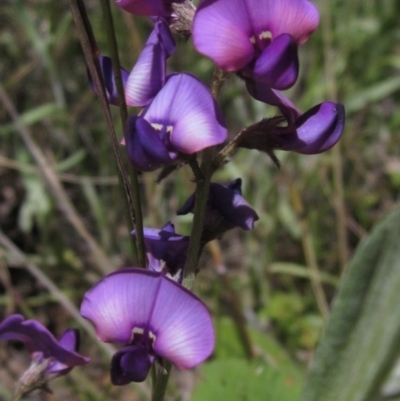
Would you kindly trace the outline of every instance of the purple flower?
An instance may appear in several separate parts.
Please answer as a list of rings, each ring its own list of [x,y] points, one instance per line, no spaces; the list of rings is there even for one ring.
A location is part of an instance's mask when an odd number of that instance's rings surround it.
[[[125,87],[125,96],[127,105],[134,107],[143,107],[149,104],[165,84],[166,78],[166,60],[174,52],[176,45],[168,26],[167,22],[160,18],[156,20],[154,28],[146,43],[146,44],[128,78]]]
[[[75,366],[83,365],[89,362],[89,358],[84,357],[78,353],[79,345],[79,331],[74,329],[66,330],[58,342],[54,337],[42,324],[35,320],[25,320],[22,315],[15,314],[6,318],[0,325],[0,339],[5,340],[14,340],[21,341],[26,346],[32,357],[33,362],[38,363],[46,362],[45,376],[50,379],[67,373]]]
[[[196,78],[188,74],[182,74],[171,74],[167,79],[166,83],[147,108],[145,108],[139,116],[132,116],[128,118],[125,136],[125,142],[130,160],[137,169],[143,171],[153,171],[164,165],[173,164],[178,158],[180,153],[190,155],[209,147],[225,142],[227,135],[227,130],[220,110],[208,89]]]
[[[307,0],[203,0],[199,6],[193,22],[193,38],[196,49],[201,53],[209,57],[223,70],[239,73],[244,76],[250,76],[257,81],[261,81],[276,89],[286,89],[292,86],[298,78],[298,65],[297,46],[303,44],[317,27],[319,22],[319,14],[315,6]]]
[[[175,233],[175,228],[172,223],[168,222],[162,229],[144,228],[144,235],[145,245],[148,262],[148,269],[152,271],[168,273],[173,276],[183,270],[186,259],[187,250],[189,242],[189,237],[180,235]],[[136,232],[132,230],[132,235],[136,236]]]
[[[119,104],[118,97],[118,93],[114,77],[113,69],[112,65],[112,61],[110,57],[100,55],[98,58],[99,63],[101,72],[103,78],[105,89],[107,99],[110,104],[118,106]],[[124,87],[128,79],[129,73],[125,69],[121,68],[121,75]],[[89,83],[93,91],[97,94],[97,91],[92,77],[88,69],[87,71]]]
[[[235,227],[240,227],[245,230],[253,230],[254,224],[259,218],[255,211],[242,196],[242,192],[241,188],[242,180],[239,178],[226,185],[222,185],[217,183],[211,183],[210,188],[202,237],[202,242],[207,242],[219,237],[225,232]],[[177,212],[178,215],[184,215],[193,211],[195,202],[195,194],[192,194]]]
[[[274,149],[279,149],[289,151],[294,151],[303,154],[316,154],[321,153],[329,149],[339,141],[343,132],[345,120],[345,110],[342,104],[330,102],[324,102],[312,108],[303,114],[295,107],[291,101],[278,92],[270,88],[266,85],[259,85],[255,83],[248,82],[247,87],[251,95],[256,99],[278,107],[287,121],[287,126],[282,127],[278,126],[268,129],[269,132],[264,132],[255,125],[255,129],[249,130],[242,136],[239,147],[262,150],[268,152]]]
[[[210,315],[203,302],[186,289],[160,273],[134,268],[129,268],[114,272],[104,278],[87,292],[81,306],[81,314],[95,325],[97,337],[102,341],[121,344],[125,346],[113,356],[111,364],[111,379],[114,385],[123,385],[133,381],[139,382],[145,379],[154,360],[158,357],[165,358],[181,369],[189,369],[200,363],[211,355],[214,345],[214,330]]]
[[[168,17],[173,14],[172,3],[181,3],[185,0],[117,0],[116,5],[128,12],[133,14],[145,16],[151,16]]]

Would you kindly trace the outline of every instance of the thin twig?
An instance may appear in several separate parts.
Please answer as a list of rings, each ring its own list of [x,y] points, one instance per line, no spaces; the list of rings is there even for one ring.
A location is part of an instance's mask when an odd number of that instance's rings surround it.
[[[67,194],[54,171],[47,160],[43,153],[33,140],[30,131],[21,121],[20,117],[7,93],[0,82],[0,99],[13,121],[19,134],[38,165],[40,171],[53,195],[57,201],[58,206],[70,223],[85,242],[90,250],[101,272],[108,273],[113,270],[113,264],[105,254],[102,249],[86,228],[73,205],[70,201]]]

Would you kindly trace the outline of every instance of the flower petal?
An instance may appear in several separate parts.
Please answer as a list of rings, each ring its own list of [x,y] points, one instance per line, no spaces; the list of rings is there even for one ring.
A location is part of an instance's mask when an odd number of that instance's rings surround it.
[[[101,71],[105,87],[106,96],[109,103],[118,106],[119,104],[118,97],[118,93],[114,77],[111,58],[107,56],[101,56],[101,54],[98,58]],[[121,68],[121,76],[123,85],[125,86],[129,73],[125,69]],[[93,80],[88,69],[87,71],[90,86],[97,95],[97,91]]]
[[[276,138],[282,150],[295,151],[304,154],[317,154],[325,151],[329,149],[337,143],[341,136],[344,128],[345,116],[345,111],[343,105],[330,102],[325,102],[312,108],[297,119],[296,124],[298,127],[296,131],[290,134],[277,135]]]
[[[116,5],[128,12],[133,14],[145,16],[167,16],[171,14],[168,8],[164,3],[171,5],[172,1],[154,0],[117,0]]]
[[[152,313],[154,300],[157,296],[160,283],[159,274],[141,269],[122,269],[112,273],[101,280],[86,293],[81,306],[81,312],[82,316],[91,321],[94,325],[96,329],[96,334],[101,341],[114,343],[127,344],[131,341],[132,335],[132,331],[135,327],[142,328],[147,328]]]
[[[257,80],[261,80],[272,88],[283,90],[283,89],[287,89],[294,85],[298,77],[299,63],[297,51],[297,45],[294,39],[290,35],[284,34],[278,37],[268,46],[264,50],[260,56],[256,61],[255,65],[251,69],[251,75]]]
[[[145,380],[147,376],[151,366],[154,361],[154,357],[148,354],[146,347],[142,346],[128,346],[117,352],[113,357],[111,363],[111,380],[114,385],[125,385],[131,382],[141,382]]]
[[[170,164],[178,156],[172,152],[169,152],[167,148],[164,144],[160,136],[160,132],[151,126],[149,122],[138,116],[129,116],[128,118],[125,136],[125,143],[129,158],[132,164],[138,169],[142,171],[153,171],[159,168],[163,165]]]
[[[171,74],[165,85],[142,115],[148,122],[160,124],[163,127],[167,127],[167,132],[169,132],[171,145],[178,151],[187,154],[192,154],[205,148],[219,144],[225,141],[227,137],[227,130],[223,119],[222,114],[208,89],[198,80],[194,77],[188,74]]]
[[[197,9],[193,22],[192,30],[194,45],[197,50],[201,53],[212,59],[221,69],[228,71],[238,71],[248,64],[254,57],[255,51],[250,39],[252,35],[252,29],[245,1],[241,0],[203,0]]]
[[[318,10],[315,5],[308,0],[244,0],[249,11],[252,25],[255,34],[266,31],[271,32],[273,39],[283,34],[288,34],[292,36],[299,45],[303,44],[319,25],[319,15]]]
[[[154,349],[157,355],[164,357],[169,360],[179,368],[184,369],[190,368],[200,363],[210,356],[214,348],[215,336],[212,321],[209,313],[203,302],[183,287],[164,277],[160,286],[150,323],[156,337],[154,344]]]
[[[15,314],[8,317],[0,324],[0,339],[7,340],[17,340],[23,342],[31,354],[38,352],[42,353],[44,358],[53,358],[64,365],[72,367],[72,366],[81,365],[88,363],[89,359],[84,357],[73,350],[67,349],[57,342],[53,335],[40,323],[32,319],[26,320],[25,321],[22,315]]]

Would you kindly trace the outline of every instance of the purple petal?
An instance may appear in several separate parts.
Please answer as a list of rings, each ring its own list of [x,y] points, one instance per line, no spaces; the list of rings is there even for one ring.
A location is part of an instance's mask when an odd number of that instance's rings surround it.
[[[111,363],[111,380],[114,385],[125,385],[131,382],[141,382],[145,380],[147,376],[151,366],[154,361],[154,357],[149,354],[145,346],[128,346],[117,352],[113,357]]]
[[[0,324],[0,339],[7,340],[17,340],[23,342],[31,354],[38,352],[42,353],[44,358],[53,358],[66,366],[73,367],[71,366],[82,365],[88,363],[89,359],[82,356],[73,350],[65,348],[60,344],[57,341],[51,333],[40,323],[34,320],[24,320],[24,317],[20,315],[11,315]]]
[[[345,111],[343,105],[330,102],[325,102],[312,108],[297,119],[296,124],[298,128],[295,132],[289,134],[275,135],[281,149],[285,150],[294,151],[304,154],[315,154],[323,152],[329,149],[337,143],[341,136],[344,128],[345,118]]]
[[[260,219],[255,211],[241,195],[241,180],[240,178],[225,186],[215,183],[211,183],[210,188],[210,193],[209,198],[211,206],[219,211],[223,215],[225,219],[237,226],[245,230],[249,230],[254,228],[254,222]]]
[[[153,328],[156,339],[154,343],[154,349],[157,354],[169,360],[180,369],[188,369],[200,363],[210,356],[213,350],[215,339],[213,324],[209,313],[203,302],[188,291],[171,280],[164,277],[154,306],[154,311],[150,323]]]
[[[211,354],[214,346],[214,330],[210,315],[202,301],[187,290],[161,274],[141,269],[121,269],[109,275],[103,279],[87,292],[81,306],[81,314],[95,325],[97,335],[102,341],[129,344],[132,338],[132,329],[139,328],[150,331],[155,335],[154,350],[157,355],[167,358],[179,368],[189,368],[201,362]]]
[[[125,89],[125,96],[127,105],[134,107],[143,107],[149,104],[164,85],[166,74],[166,53],[160,42],[156,44],[150,44],[145,46],[137,62],[129,75]]]
[[[128,118],[125,137],[125,143],[129,158],[132,164],[138,169],[142,171],[153,171],[164,165],[169,164],[175,160],[178,154],[171,152],[169,152],[162,139],[159,131],[152,126],[148,121],[138,116],[129,116]]]
[[[116,5],[128,12],[133,14],[145,16],[170,16],[171,12],[167,5],[172,3],[172,1],[156,0],[117,0]]]
[[[92,322],[96,329],[97,336],[101,341],[114,343],[129,344],[132,337],[132,331],[135,327],[142,328],[148,327],[148,323],[153,309],[153,300],[157,295],[158,291],[159,281],[154,278],[155,273],[138,269],[123,269],[110,274],[101,280],[86,293],[81,306],[81,315]]]
[[[307,0],[244,0],[247,6],[255,35],[265,32],[270,32],[273,40],[283,34],[288,34],[292,36],[299,45],[303,44],[318,26],[319,22],[319,15],[318,10],[313,3]]]
[[[118,93],[114,77],[112,66],[112,61],[110,57],[100,55],[98,58],[101,71],[105,87],[106,95],[107,99],[109,103],[118,106],[119,104],[118,97]],[[125,69],[121,68],[121,75],[124,87],[125,86],[129,73]],[[90,85],[93,91],[97,94],[97,91],[94,82],[88,70],[88,77]]]
[[[200,4],[193,20],[192,33],[195,48],[201,53],[212,59],[219,67],[227,71],[238,71],[248,64],[255,57],[255,51],[252,43],[250,39],[252,35],[252,29],[245,1],[241,0],[203,0]]]
[[[264,50],[251,69],[251,74],[256,80],[260,80],[271,87],[279,90],[287,89],[294,85],[297,79],[298,75],[299,64],[297,50],[297,45],[294,39],[290,35],[284,34],[278,37],[268,46]]]
[[[258,100],[271,105],[278,107],[283,115],[287,119],[288,127],[294,127],[295,121],[301,114],[300,110],[287,98],[279,92],[272,89],[266,84],[262,82],[258,81],[247,81],[246,86],[251,96]]]
[[[60,338],[59,340],[59,344],[64,348],[68,350],[77,352],[79,351],[80,341],[80,337],[79,330],[75,329],[67,329]]]
[[[173,74],[168,79],[165,85],[142,115],[146,120],[152,123],[159,124],[170,135],[169,139],[173,147],[178,151],[187,154],[192,154],[205,148],[219,144],[225,141],[227,136],[227,132],[225,124],[222,117],[222,114],[208,89],[199,81],[189,74]]]
[[[149,265],[148,266],[149,270],[161,272],[164,262],[169,271],[174,274],[183,268],[185,263],[189,238],[188,236],[182,236],[175,233],[174,227],[171,223],[167,223],[161,230],[149,228],[144,228],[145,247]],[[136,236],[136,232],[133,230],[132,235]]]
[[[173,37],[168,24],[166,20],[162,18],[158,18],[155,23],[155,26],[146,43],[146,45],[150,44],[161,43],[166,52],[167,58],[172,55],[176,48],[176,43],[174,37]]]

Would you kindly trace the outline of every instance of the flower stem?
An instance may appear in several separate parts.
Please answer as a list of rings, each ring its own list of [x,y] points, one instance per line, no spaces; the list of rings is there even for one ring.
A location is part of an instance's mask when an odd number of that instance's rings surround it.
[[[151,401],[163,401],[171,369],[172,364],[164,360],[163,370],[157,368],[154,364],[152,368],[153,384],[152,395]]]
[[[101,4],[107,35],[109,48],[111,55],[116,86],[117,88],[120,115],[122,127],[125,127],[128,114],[123,85],[122,81],[120,61],[118,51],[118,46],[115,34],[113,19],[109,2],[109,0],[101,0]],[[143,220],[140,196],[138,177],[136,169],[132,167],[131,181],[132,189],[132,198],[134,213],[134,219],[133,223],[136,233],[137,243],[132,235],[131,237],[134,242],[134,246],[137,246],[136,256],[134,262],[142,267],[146,266],[145,248],[144,244],[143,225]]]

